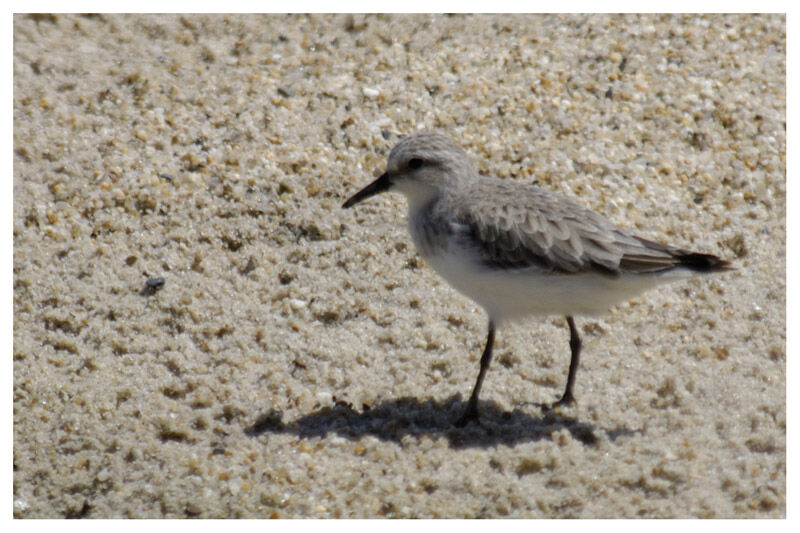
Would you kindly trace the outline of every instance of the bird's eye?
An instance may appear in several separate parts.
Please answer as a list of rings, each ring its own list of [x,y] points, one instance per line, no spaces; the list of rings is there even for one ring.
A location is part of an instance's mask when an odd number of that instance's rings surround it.
[[[415,170],[419,168],[423,165],[423,163],[422,159],[418,158],[411,158],[408,163],[408,167],[413,170]]]

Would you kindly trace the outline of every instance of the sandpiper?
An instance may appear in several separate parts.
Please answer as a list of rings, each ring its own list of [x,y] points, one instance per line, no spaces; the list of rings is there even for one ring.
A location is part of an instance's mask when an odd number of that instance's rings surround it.
[[[529,315],[564,314],[570,331],[571,359],[564,393],[553,406],[574,403],[573,389],[580,356],[581,341],[573,316],[601,314],[616,304],[660,284],[700,274],[729,270],[729,263],[713,255],[694,252],[640,238],[617,226],[603,216],[564,197],[536,186],[479,175],[464,150],[448,137],[437,133],[423,132],[404,137],[391,149],[385,173],[348,199],[342,206],[348,208],[376,194],[392,190],[406,195],[409,208],[409,231],[421,256],[456,289],[480,305],[488,314],[488,336],[480,362],[480,369],[465,412],[457,422],[460,427],[478,418],[478,396],[491,359],[496,325]]]

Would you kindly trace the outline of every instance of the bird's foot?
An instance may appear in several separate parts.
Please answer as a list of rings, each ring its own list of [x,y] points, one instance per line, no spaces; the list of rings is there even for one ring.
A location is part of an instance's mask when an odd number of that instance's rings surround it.
[[[455,422],[455,426],[461,428],[466,426],[471,422],[478,422],[479,420],[478,410],[476,405],[470,403],[465,411],[461,417]]]
[[[574,397],[570,394],[565,393],[559,400],[551,404],[539,404],[545,413],[563,407],[567,407],[572,406],[576,404]]]

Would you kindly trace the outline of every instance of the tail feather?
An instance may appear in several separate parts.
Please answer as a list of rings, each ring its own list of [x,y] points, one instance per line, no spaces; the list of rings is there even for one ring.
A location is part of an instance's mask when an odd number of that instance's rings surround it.
[[[728,270],[732,270],[733,268],[728,261],[721,259],[714,255],[701,253],[686,252],[678,255],[679,265],[693,271],[700,272],[715,272]]]
[[[636,236],[639,246],[624,254],[620,262],[620,267],[624,270],[640,273],[653,273],[670,271],[677,268],[681,268],[700,273],[707,273],[725,271],[734,269],[729,262],[711,254],[699,253],[641,238]]]

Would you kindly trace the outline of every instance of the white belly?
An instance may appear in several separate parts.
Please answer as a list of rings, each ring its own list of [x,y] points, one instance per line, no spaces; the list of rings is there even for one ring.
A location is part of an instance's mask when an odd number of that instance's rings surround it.
[[[606,312],[611,306],[631,298],[651,287],[674,280],[689,277],[689,273],[669,275],[622,275],[614,277],[597,273],[566,274],[558,273],[545,273],[536,269],[496,271],[474,263],[464,255],[445,253],[426,257],[426,261],[457,290],[483,307],[492,318],[498,322],[520,318],[529,315],[596,315]]]

